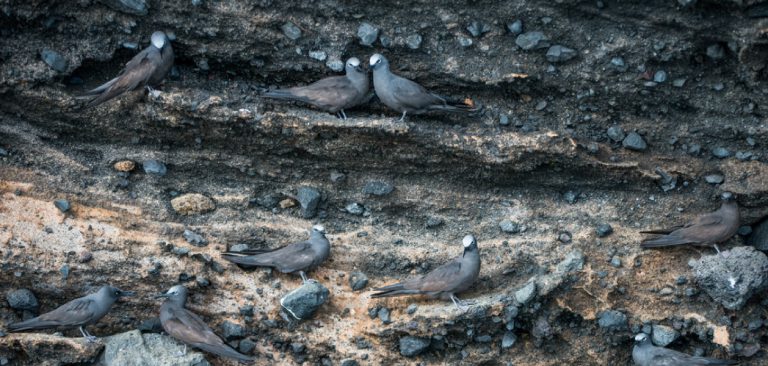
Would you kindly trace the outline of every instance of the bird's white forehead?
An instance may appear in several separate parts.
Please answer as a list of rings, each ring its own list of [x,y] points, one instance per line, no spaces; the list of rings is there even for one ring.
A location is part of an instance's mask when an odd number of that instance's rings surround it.
[[[348,65],[355,67],[359,66],[360,64],[360,60],[354,56],[347,61]]]
[[[163,32],[157,31],[152,34],[151,39],[151,43],[157,48],[162,48],[165,44],[166,40],[166,36]]]
[[[640,333],[636,335],[635,338],[636,341],[645,341],[643,340],[647,339],[647,335],[644,333]]]
[[[475,241],[475,240],[474,236],[470,235],[468,235],[464,237],[463,241],[463,245],[464,247],[468,247],[472,245]]]
[[[323,225],[318,224],[313,226],[313,230],[321,232],[324,232],[325,230]]]
[[[377,54],[375,54],[371,56],[370,60],[370,64],[373,65],[381,60],[382,56],[383,55]]]

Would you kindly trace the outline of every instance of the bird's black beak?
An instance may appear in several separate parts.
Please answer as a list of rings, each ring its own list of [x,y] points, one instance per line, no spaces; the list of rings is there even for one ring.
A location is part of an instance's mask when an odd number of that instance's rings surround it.
[[[354,68],[359,72],[364,72],[362,65],[359,65]]]
[[[118,296],[121,297],[135,296],[137,294],[133,291],[125,291],[119,290]]]
[[[161,293],[163,294],[158,294],[153,296],[154,299],[167,298],[170,296],[166,293]]]

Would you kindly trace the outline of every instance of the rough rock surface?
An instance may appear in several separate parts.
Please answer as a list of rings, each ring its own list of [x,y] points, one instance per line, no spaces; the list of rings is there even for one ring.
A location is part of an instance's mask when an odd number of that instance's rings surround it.
[[[721,254],[705,256],[693,263],[692,269],[697,283],[711,298],[726,308],[732,310],[740,310],[753,295],[768,287],[768,256],[752,247],[746,246],[744,247],[736,247]]]
[[[758,292],[735,313],[726,309],[700,289],[687,262],[712,253],[706,248],[639,249],[640,230],[678,224],[692,214],[717,209],[719,192],[730,189],[738,196],[744,226],[757,223],[768,213],[768,129],[765,118],[768,47],[765,40],[764,1],[638,2],[578,1],[438,1],[409,3],[358,1],[32,1],[10,0],[0,8],[0,294],[26,287],[34,292],[44,312],[106,282],[136,292],[90,330],[98,336],[123,333],[156,315],[159,302],[148,297],[182,281],[191,289],[190,306],[217,330],[227,321],[244,325],[247,336],[236,345],[259,354],[263,364],[339,364],[347,358],[370,364],[493,364],[502,359],[516,365],[623,365],[631,363],[631,333],[663,323],[681,334],[671,345],[689,354],[698,349],[716,357],[738,357],[742,365],[766,365],[766,352],[749,353],[765,343],[768,327],[749,325],[765,321],[766,292]],[[394,123],[399,116],[374,100],[347,112],[347,121],[299,104],[270,102],[258,96],[263,89],[304,84],[338,72],[349,56],[366,61],[372,52],[384,52],[397,72],[444,96],[481,102],[486,112],[476,118],[434,113]],[[323,223],[332,243],[331,258],[311,274],[333,294],[309,322],[282,318],[279,297],[302,284],[298,278],[264,270],[245,271],[220,259],[219,253],[235,243],[263,249],[306,239],[309,227]],[[368,289],[426,272],[461,252],[461,238],[469,232],[477,236],[483,264],[476,288],[460,296],[475,303],[462,313],[449,302],[419,298],[370,299]],[[142,89],[92,109],[80,109],[76,96],[114,77],[157,29],[171,33],[178,67],[152,94]],[[85,363],[99,355],[71,340],[36,334],[8,334],[0,342],[12,345],[0,355],[22,365],[54,364],[60,358]],[[202,215],[178,215],[169,201],[187,192],[205,193],[217,208]],[[315,216],[307,220],[291,197],[303,186],[323,192]],[[430,339],[427,351],[407,360],[399,351],[399,339],[408,336]],[[579,52],[577,57],[554,65],[547,61],[548,47],[561,44]],[[0,327],[29,315],[0,301]],[[349,290],[349,273],[363,271],[371,283],[360,292]],[[208,246],[191,246],[181,235],[187,227],[205,235]],[[525,304],[516,304],[514,294],[535,280],[537,293]],[[395,189],[382,196],[362,191],[368,182],[385,182]],[[646,148],[633,151],[621,145],[631,131],[642,137]],[[555,268],[577,249],[583,255],[572,272]],[[369,317],[369,309],[389,308],[391,324]],[[143,165],[130,171],[115,171],[113,163],[129,160]],[[503,219],[518,224],[521,232],[507,234],[498,228]],[[51,202],[66,196],[73,208],[63,214]],[[617,326],[600,328],[598,314],[611,314]],[[609,222],[614,233],[598,239],[595,227]],[[232,361],[204,355],[212,365],[236,365]],[[353,216],[344,209],[352,201],[365,209]],[[148,160],[160,161],[165,169],[144,171]],[[708,184],[704,177],[717,171],[723,183]],[[744,244],[738,235],[720,247],[726,249]],[[237,309],[252,304],[254,315],[241,315]],[[25,353],[24,342],[33,342],[35,353]],[[365,22],[364,42],[357,34]],[[481,30],[473,37],[466,26]],[[425,225],[432,217],[442,224]],[[676,284],[681,275],[692,281]],[[63,334],[79,338],[75,329]],[[66,281],[59,270],[69,268]]]
[[[103,339],[104,349],[99,360],[103,366],[145,366],[156,365],[179,366],[209,366],[202,353],[188,346],[184,355],[184,345],[166,335],[149,333],[143,334],[138,330],[117,334]]]

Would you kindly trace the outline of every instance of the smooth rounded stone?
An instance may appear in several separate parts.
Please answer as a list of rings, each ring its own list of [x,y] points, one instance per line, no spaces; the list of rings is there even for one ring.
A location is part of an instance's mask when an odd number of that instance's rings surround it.
[[[620,142],[624,140],[626,136],[625,131],[619,126],[612,126],[607,129],[607,134],[610,139],[616,142]]]
[[[546,60],[553,63],[564,62],[570,60],[577,56],[577,51],[573,49],[560,45],[552,45],[548,50],[546,54]]]
[[[301,37],[302,33],[301,29],[293,23],[289,21],[289,22],[284,23],[281,27],[283,34],[287,37],[292,40],[297,40]]]
[[[753,153],[751,152],[745,152],[738,151],[735,155],[736,159],[740,160],[741,161],[746,161],[751,159],[753,155]]]
[[[120,172],[129,172],[135,169],[136,163],[130,160],[123,160],[115,163],[113,166],[114,169]]]
[[[303,218],[308,219],[313,218],[317,214],[317,210],[321,197],[320,192],[316,189],[312,187],[300,187],[297,192],[296,199],[299,202],[301,210],[301,214]]]
[[[623,141],[622,144],[623,147],[630,150],[641,151],[646,151],[647,145],[643,138],[639,134],[635,132],[630,132]]]
[[[149,8],[145,0],[100,0],[98,1],[106,5],[114,10],[125,13],[130,14],[143,16],[148,14],[148,10]]]
[[[713,90],[716,91],[720,91],[724,90],[725,86],[724,83],[720,82],[716,82],[712,87]]]
[[[4,157],[9,155],[8,151],[2,148],[0,148],[0,157]]]
[[[127,49],[134,50],[138,49],[139,46],[138,43],[134,42],[123,42],[121,45],[122,47]]]
[[[667,81],[668,77],[668,75],[666,71],[662,70],[659,70],[655,72],[653,79],[654,82],[658,83],[662,83]]]
[[[520,225],[510,220],[503,220],[499,223],[499,227],[501,231],[505,233],[509,233],[513,234],[518,233],[521,231]]]
[[[17,310],[26,310],[36,312],[39,307],[39,303],[35,296],[30,290],[26,289],[19,289],[10,292],[6,294],[6,299],[10,307]]]
[[[345,208],[346,212],[347,212],[353,215],[357,215],[358,216],[363,214],[365,210],[363,205],[360,204],[356,202],[355,202],[348,204]]]
[[[242,243],[238,243],[231,246],[230,245],[229,251],[234,252],[241,252],[249,249],[249,246],[246,244]]]
[[[524,29],[523,28],[523,24],[522,20],[519,19],[507,24],[507,28],[509,32],[515,35],[518,35],[522,33]]]
[[[69,201],[65,199],[58,199],[54,201],[54,206],[58,209],[63,213],[65,213],[69,211],[71,207],[71,205]]]
[[[376,27],[366,22],[360,25],[357,32],[357,35],[360,40],[360,44],[366,46],[371,46],[375,42],[378,37],[379,33],[379,28]]]
[[[369,281],[367,276],[361,272],[357,271],[351,273],[349,278],[349,282],[350,286],[353,291],[358,291],[364,289],[367,285]]]
[[[492,29],[488,25],[482,22],[478,21],[472,21],[466,28],[467,31],[474,37],[479,37],[484,34],[490,31]]]
[[[663,297],[672,295],[674,292],[674,290],[672,288],[668,287],[664,287],[658,292],[659,296]]]
[[[394,191],[394,186],[388,182],[380,181],[368,181],[362,191],[365,194],[377,196],[384,196],[389,194]]]
[[[499,124],[502,126],[507,126],[511,123],[510,122],[508,115],[505,114],[501,114],[499,117]]]
[[[183,233],[183,236],[186,241],[191,244],[195,246],[202,247],[207,245],[208,241],[201,235],[190,230],[186,229],[185,229]]]
[[[314,281],[309,281],[300,287],[292,291],[281,298],[280,303],[283,308],[296,319],[307,319],[323,304],[327,301],[330,293],[328,289],[319,283]]]
[[[622,266],[622,262],[620,258],[617,256],[613,256],[610,261],[610,264],[612,267],[619,268]]]
[[[344,62],[340,60],[337,58],[331,58],[326,62],[326,66],[330,68],[330,69],[334,71],[339,72],[343,71],[345,66]]]
[[[678,79],[673,80],[672,84],[675,88],[676,87],[680,88],[684,86],[687,80],[686,78],[676,78]]]
[[[539,31],[531,31],[533,32],[528,32],[518,35],[514,43],[519,47],[524,50],[529,50],[546,48],[550,45],[549,41],[543,33]]]
[[[623,330],[627,328],[627,316],[623,313],[619,311],[615,310],[607,310],[598,314],[598,323],[599,327],[611,330]]]
[[[723,183],[724,179],[723,175],[719,174],[709,174],[704,177],[705,181],[710,184],[719,184]]]
[[[472,39],[467,37],[460,36],[457,38],[460,46],[464,47],[468,47],[472,45],[474,43]]]
[[[652,337],[652,341],[655,345],[660,347],[664,347],[672,343],[679,337],[679,333],[671,327],[662,325],[653,325]]]
[[[531,301],[535,297],[536,293],[536,286],[535,282],[530,282],[522,288],[516,291],[514,295],[515,300],[520,304],[524,305]]]
[[[443,218],[433,216],[429,216],[426,221],[425,226],[428,228],[435,228],[442,225],[444,222]]]
[[[204,195],[197,193],[191,193],[187,194],[181,195],[171,200],[171,207],[179,214],[186,215],[202,214],[213,210],[217,207],[212,199]]]
[[[724,58],[725,56],[725,51],[723,47],[719,44],[713,44],[709,46],[708,46],[706,50],[706,54],[710,59],[715,60],[719,60]]]
[[[393,42],[392,38],[384,34],[383,34],[379,37],[379,41],[383,47],[388,48],[391,46],[392,46]]]
[[[723,159],[728,157],[731,156],[731,152],[727,149],[723,147],[716,147],[711,150],[712,155],[718,158]]]
[[[430,339],[421,337],[410,336],[406,336],[399,339],[399,350],[401,355],[407,357],[413,357],[418,355],[424,352],[429,348],[430,344]]]
[[[308,55],[309,55],[310,58],[320,61],[324,61],[327,59],[327,55],[326,52],[322,51],[310,51]]]
[[[93,258],[93,254],[89,251],[84,251],[79,254],[78,261],[81,263],[85,263],[90,262]]]
[[[418,305],[414,303],[411,304],[410,303],[406,309],[406,313],[410,315],[414,314],[418,309]]]
[[[580,193],[573,191],[568,191],[563,194],[563,199],[570,204],[574,204],[578,198],[580,194]]]
[[[407,47],[414,50],[419,48],[422,42],[422,36],[418,34],[413,34],[406,37],[405,42]]]
[[[160,176],[164,176],[167,172],[166,165],[161,162],[157,160],[148,160],[143,162],[142,166],[145,173],[148,174]]]
[[[613,233],[613,229],[611,225],[607,223],[603,223],[598,225],[596,229],[596,233],[598,237],[604,237],[609,235]]]
[[[68,64],[66,60],[62,55],[57,52],[47,48],[42,50],[40,55],[42,60],[50,67],[54,70],[58,72],[66,72]]]
[[[246,339],[243,339],[239,342],[238,349],[240,353],[248,355],[252,353],[255,348],[256,348],[257,344],[249,338],[244,338]]]
[[[730,310],[738,310],[742,308],[749,298],[768,287],[768,257],[763,253],[750,246],[741,246],[725,251],[720,255],[716,254],[701,257],[698,261],[693,261],[692,268],[695,280],[699,287],[714,300]]]
[[[244,326],[229,321],[225,321],[221,326],[221,334],[225,340],[230,341],[236,339],[244,338],[246,335],[246,330]]]
[[[379,308],[378,315],[379,319],[385,324],[389,324],[392,322],[391,318],[391,314],[389,309],[385,307],[384,307],[380,309]]]
[[[612,58],[610,62],[612,67],[616,70],[622,72],[627,71],[628,67],[623,57],[617,56]]]
[[[751,246],[761,251],[768,251],[768,219],[766,219],[761,222],[755,226],[747,242]]]
[[[566,244],[571,242],[572,240],[572,234],[568,232],[561,232],[558,236],[558,241],[559,241]]]
[[[505,332],[504,337],[503,335],[501,346],[503,349],[507,349],[511,348],[515,344],[517,340],[517,336],[512,332],[507,331],[509,332]]]
[[[138,330],[133,330],[100,339],[104,346],[104,350],[97,364],[105,366],[129,366],[152,365],[177,366],[210,366],[203,354],[191,347],[186,347],[181,343],[166,335],[154,333],[142,333]]]

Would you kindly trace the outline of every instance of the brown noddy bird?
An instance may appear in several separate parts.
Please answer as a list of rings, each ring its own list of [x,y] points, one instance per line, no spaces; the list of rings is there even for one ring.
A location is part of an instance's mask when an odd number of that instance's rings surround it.
[[[175,285],[165,293],[156,295],[156,298],[166,298],[160,309],[160,322],[166,333],[185,344],[216,355],[235,359],[247,362],[254,361],[253,357],[241,354],[228,345],[197,315],[185,308],[188,292],[184,285]]]
[[[71,328],[78,327],[84,338],[90,343],[96,341],[96,337],[87,332],[86,326],[95,323],[107,314],[112,306],[120,297],[127,296],[132,296],[136,293],[129,291],[123,291],[117,288],[110,286],[102,286],[98,292],[70,301],[52,311],[31,319],[9,325],[8,330],[12,332],[18,332],[30,330],[36,330],[52,328]]]
[[[374,298],[421,294],[431,297],[438,297],[445,300],[450,299],[457,307],[461,308],[462,301],[457,298],[456,294],[469,289],[477,278],[480,270],[480,257],[476,239],[471,235],[466,235],[463,240],[464,251],[462,255],[435,269],[426,275],[412,278],[396,284],[374,289],[377,293],[370,295]]]
[[[163,31],[155,31],[151,37],[151,45],[140,52],[129,61],[117,77],[96,88],[85,93],[78,98],[90,99],[87,103],[87,107],[92,107],[139,88],[156,86],[161,83],[172,67],[174,60],[174,54],[169,39]]]
[[[738,363],[737,361],[716,359],[703,357],[695,357],[687,354],[662,347],[658,347],[653,345],[648,335],[644,333],[639,333],[635,338],[635,343],[632,353],[632,357],[635,365],[640,366],[704,366],[727,365],[733,365]]]
[[[391,73],[388,60],[382,54],[373,54],[369,60],[370,66],[373,70],[373,81],[375,93],[384,105],[403,114],[398,122],[404,121],[407,113],[419,114],[431,111],[440,111],[470,113],[474,113],[482,110],[482,108],[464,103],[457,103],[449,102],[444,98],[428,91],[422,86],[415,82]]]
[[[722,204],[718,210],[698,217],[692,221],[680,226],[670,228],[647,231],[641,231],[641,233],[654,234],[665,234],[656,238],[644,240],[640,245],[644,248],[651,248],[689,244],[696,245],[713,245],[719,253],[717,244],[725,241],[732,237],[737,231],[740,225],[739,209],[734,195],[730,192],[725,192],[721,194]]]
[[[346,74],[342,76],[334,76],[322,79],[310,85],[269,91],[262,95],[267,98],[280,99],[303,102],[337,115],[339,118],[348,119],[344,111],[368,100],[368,95],[370,87],[370,81],[368,75],[362,68],[359,59],[353,57],[347,60],[345,67]]]
[[[228,251],[222,254],[225,260],[248,267],[270,267],[274,268],[282,273],[294,273],[298,272],[304,282],[308,281],[305,272],[315,268],[327,259],[330,253],[330,244],[325,236],[324,227],[321,225],[316,225],[312,228],[309,240],[291,244],[275,249],[262,250],[258,249],[235,252]]]

